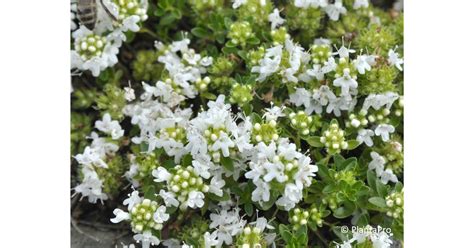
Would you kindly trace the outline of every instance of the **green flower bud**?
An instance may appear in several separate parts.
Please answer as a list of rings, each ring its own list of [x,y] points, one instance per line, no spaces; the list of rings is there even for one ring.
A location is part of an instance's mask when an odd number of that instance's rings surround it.
[[[252,28],[249,22],[245,21],[241,21],[243,22],[236,22],[232,24],[231,23],[229,34],[228,32],[228,37],[233,45],[236,46],[241,45],[239,46],[245,47],[249,39],[255,37],[254,32],[253,34]]]
[[[133,76],[135,80],[142,81],[150,81],[154,82],[160,79],[163,68],[162,64],[158,63],[158,59],[159,53],[156,51],[142,50],[137,52],[136,59],[132,63]]]
[[[104,88],[104,92],[98,97],[97,102],[97,106],[99,110],[101,110],[102,114],[108,113],[111,115],[112,119],[121,121],[124,117],[122,111],[126,104],[126,101],[124,96],[125,92],[120,88],[113,84],[108,83]]]
[[[75,49],[82,58],[82,59],[87,60],[92,59],[90,58],[101,56],[104,50],[106,43],[106,38],[95,34],[91,34],[87,36],[79,39],[76,39],[74,46]]]
[[[235,82],[232,86],[231,92],[229,100],[231,103],[235,104],[235,103],[241,106],[249,102],[253,99],[253,89],[251,85],[244,85],[236,83]]]

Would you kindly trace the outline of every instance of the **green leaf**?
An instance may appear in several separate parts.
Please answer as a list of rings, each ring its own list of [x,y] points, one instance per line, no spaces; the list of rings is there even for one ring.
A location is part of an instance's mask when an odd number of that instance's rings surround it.
[[[216,95],[213,94],[209,92],[203,92],[199,94],[206,99],[211,100],[215,100],[217,98]]]
[[[385,199],[381,197],[370,197],[368,201],[372,204],[376,206],[381,208],[385,208],[387,207],[385,201]]]
[[[222,158],[221,159],[221,163],[225,169],[229,171],[233,171],[234,170],[233,161],[230,157],[224,157]]]
[[[253,215],[253,204],[251,203],[246,203],[244,206],[245,213],[246,213],[248,217],[249,215],[249,217]]]
[[[258,45],[260,42],[260,40],[258,38],[254,37],[251,38],[246,41],[250,44],[254,45]]]
[[[385,197],[388,193],[388,188],[387,188],[388,186],[383,184],[380,180],[376,180],[376,188],[377,192],[380,197]]]
[[[184,167],[186,167],[192,164],[192,161],[193,159],[191,154],[187,154],[183,156],[181,161],[181,165]]]
[[[370,170],[368,170],[367,173],[367,180],[368,184],[370,187],[371,188],[375,191],[377,190],[376,187],[376,180],[377,180],[376,176],[374,172]]]
[[[349,217],[355,211],[355,207],[356,207],[354,203],[347,201],[343,203],[343,205],[335,210],[333,214],[334,216],[335,217],[341,219]]]
[[[174,168],[175,167],[175,163],[173,159],[170,159],[165,161],[160,165],[163,167],[169,170],[170,169]]]
[[[205,38],[211,35],[210,34],[205,28],[200,27],[196,27],[192,29],[191,28],[191,33],[197,37],[200,38]]]
[[[318,136],[311,136],[306,139],[306,140],[309,145],[313,147],[324,147],[324,143],[323,145],[320,141],[320,137]]]
[[[284,241],[288,242],[292,239],[292,235],[287,226],[283,224],[280,224],[279,227],[279,232]]]
[[[175,16],[169,13],[164,16],[164,17],[160,19],[160,21],[159,25],[161,26],[165,26],[170,24],[176,19]]]
[[[349,140],[348,142],[347,140],[348,146],[347,150],[352,150],[358,147],[361,144],[356,140]]]

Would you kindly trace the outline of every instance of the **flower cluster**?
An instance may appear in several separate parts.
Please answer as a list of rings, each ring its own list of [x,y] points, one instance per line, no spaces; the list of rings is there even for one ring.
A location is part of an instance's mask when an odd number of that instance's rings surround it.
[[[124,200],[123,204],[128,206],[128,213],[118,208],[113,211],[115,218],[111,219],[111,222],[118,223],[125,220],[130,221],[131,229],[135,233],[134,239],[142,243],[142,247],[149,247],[150,245],[158,245],[160,242],[159,238],[155,236],[157,231],[160,231],[163,227],[163,223],[169,219],[169,214],[166,213],[166,207],[162,206],[158,206],[157,202],[139,196],[138,191],[133,191],[128,198]]]
[[[388,1],[348,0],[298,0],[284,1],[262,0],[159,0],[98,0],[95,24],[76,22],[82,17],[77,4],[71,6],[71,38],[72,90],[71,97],[71,163],[74,201],[85,198],[89,210],[100,204],[101,213],[114,213],[111,223],[126,222],[141,247],[204,248],[239,247],[243,248],[264,247],[389,247],[403,242],[404,183],[403,138],[403,84],[404,78],[403,13],[398,5],[387,11]],[[364,228],[364,232],[340,233],[341,224]],[[73,218],[87,218],[99,211],[76,211]]]

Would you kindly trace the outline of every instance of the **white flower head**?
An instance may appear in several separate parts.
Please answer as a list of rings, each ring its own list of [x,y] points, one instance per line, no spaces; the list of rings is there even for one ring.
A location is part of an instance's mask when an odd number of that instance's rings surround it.
[[[394,65],[396,67],[401,71],[404,69],[401,66],[404,62],[402,58],[399,58],[399,54],[392,49],[390,49],[388,53],[388,61],[390,65]]]
[[[368,129],[361,129],[358,131],[358,135],[356,139],[360,144],[365,143],[367,146],[372,147],[373,145],[372,135],[373,136],[374,136],[374,132],[372,130]]]
[[[280,12],[276,7],[271,14],[268,17],[269,22],[271,22],[271,29],[273,30],[284,23],[285,21],[286,20],[280,17]]]
[[[169,214],[166,213],[166,207],[164,206],[159,206],[155,213],[153,217],[155,222],[158,223],[162,223],[166,222],[169,218]]]
[[[231,6],[235,9],[239,8],[240,6],[247,3],[247,0],[233,0],[233,5]]]
[[[334,4],[328,4],[325,8],[326,13],[329,17],[331,20],[335,21],[339,20],[340,15],[342,14],[346,14],[347,10],[343,5],[342,0],[336,0]]]
[[[130,218],[130,214],[122,210],[117,208],[113,212],[116,216],[116,217],[111,219],[111,222],[114,223],[118,223],[124,220],[129,220]]]
[[[394,126],[387,124],[381,124],[377,126],[375,130],[375,135],[377,136],[381,136],[382,140],[385,142],[387,142],[390,138],[390,133],[393,133],[395,130]]]
[[[118,121],[114,120],[113,122],[109,113],[105,113],[102,119],[103,120],[97,120],[95,123],[95,128],[103,132],[111,135],[114,140],[118,139],[122,137],[124,133],[124,131],[121,127]]]
[[[367,0],[355,0],[353,6],[354,9],[364,8],[368,8],[369,6],[369,1]]]
[[[166,169],[162,167],[158,167],[158,168],[152,171],[152,175],[156,178],[154,181],[159,182],[163,182],[167,181],[171,178],[171,174]]]
[[[151,244],[152,245],[158,245],[160,242],[161,241],[150,232],[152,231],[146,231],[140,234],[136,234],[132,237],[138,242],[141,242],[142,244],[142,248],[149,248]]]
[[[202,208],[204,205],[204,200],[203,200],[205,197],[203,193],[198,191],[191,191],[188,196],[187,203],[187,205],[191,208]]]
[[[340,77],[335,79],[333,83],[334,87],[335,86],[341,87],[341,94],[344,95],[349,95],[350,88],[351,89],[357,89],[358,85],[357,81],[351,77],[350,72],[351,71],[347,68],[346,67],[343,71],[344,74]]]

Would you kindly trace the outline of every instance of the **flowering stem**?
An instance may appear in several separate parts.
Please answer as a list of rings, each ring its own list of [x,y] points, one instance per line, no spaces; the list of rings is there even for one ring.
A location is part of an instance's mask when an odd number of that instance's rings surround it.
[[[141,27],[140,31],[138,32],[142,33],[146,33],[150,35],[154,38],[159,38],[157,34],[156,34],[152,31],[149,29],[145,27]]]

